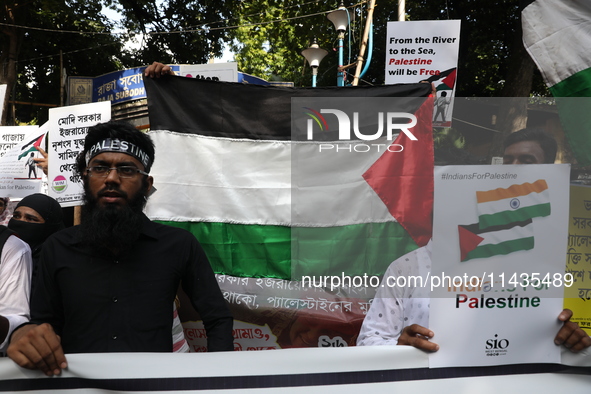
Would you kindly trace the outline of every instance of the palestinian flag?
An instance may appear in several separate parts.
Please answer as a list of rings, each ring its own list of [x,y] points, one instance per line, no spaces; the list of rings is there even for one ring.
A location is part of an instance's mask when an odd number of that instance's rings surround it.
[[[458,226],[461,257],[461,261],[465,261],[478,258],[486,258],[498,255],[504,255],[515,252],[525,250],[530,250],[534,248],[534,236],[532,219],[525,220],[527,221],[508,223],[508,224],[489,227],[483,230],[478,223],[470,225],[462,225]]]
[[[484,229],[493,226],[505,225],[538,217],[542,217],[549,216],[551,211],[548,188],[546,181],[541,179],[531,183],[527,183],[486,191],[477,191],[476,193],[479,222],[479,228]]]
[[[437,91],[446,90],[453,90],[455,86],[456,79],[457,73],[457,69],[455,67],[444,71],[436,75],[429,77],[426,81],[434,83]],[[438,84],[434,82],[441,80]]]
[[[394,259],[426,243],[431,235],[431,219],[433,192],[433,153],[431,127],[432,103],[429,84],[394,85],[374,87],[296,89],[206,81],[181,77],[145,79],[151,127],[150,134],[156,145],[156,160],[151,172],[158,190],[149,200],[146,211],[151,219],[187,229],[200,240],[216,273],[244,277],[267,277],[292,280],[301,279],[293,273],[320,274],[380,275]],[[319,141],[292,141],[292,98],[325,98],[328,105],[332,98],[355,97],[362,101],[371,97],[407,97],[392,111],[415,114],[419,122],[410,130],[419,140],[411,141],[402,131],[394,142],[404,146],[404,152],[394,153],[386,149],[357,152],[351,150],[351,141],[335,141],[333,134],[326,134],[327,141],[338,148],[319,154]],[[302,117],[311,112],[300,107]]]
[[[39,137],[32,140],[24,145],[21,149],[23,152],[18,156],[18,160],[28,155],[29,153],[34,152],[38,152],[36,148],[39,147],[42,141],[45,136],[45,134]]]
[[[557,102],[560,116],[570,146],[580,165],[591,165],[591,114],[589,110],[591,99],[585,99],[591,96],[591,1],[529,0],[522,12],[522,24],[524,45],[540,71]]]

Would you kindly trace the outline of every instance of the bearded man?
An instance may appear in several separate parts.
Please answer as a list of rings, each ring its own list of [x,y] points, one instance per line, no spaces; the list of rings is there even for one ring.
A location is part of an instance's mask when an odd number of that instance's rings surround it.
[[[64,353],[137,352],[171,352],[171,308],[180,282],[203,320],[208,338],[208,351],[233,350],[232,326],[233,322],[205,253],[193,235],[183,230],[151,222],[142,212],[153,185],[153,179],[149,174],[155,155],[153,143],[148,136],[127,123],[107,122],[90,128],[82,151],[75,164],[84,183],[85,203],[82,208],[81,225],[69,228],[48,238],[41,253],[39,281],[31,304],[31,322],[14,331],[8,351],[9,357],[22,367],[41,370],[48,376],[60,373],[67,365]]]

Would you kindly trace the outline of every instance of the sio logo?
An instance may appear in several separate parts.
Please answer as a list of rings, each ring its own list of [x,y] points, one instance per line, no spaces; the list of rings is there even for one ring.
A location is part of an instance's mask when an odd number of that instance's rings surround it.
[[[67,188],[67,181],[65,177],[61,175],[57,175],[52,182],[52,187],[55,192],[60,193],[64,192]]]
[[[507,354],[509,345],[509,339],[498,339],[498,335],[496,333],[493,338],[486,340],[485,345],[485,352],[487,356],[503,356]]]

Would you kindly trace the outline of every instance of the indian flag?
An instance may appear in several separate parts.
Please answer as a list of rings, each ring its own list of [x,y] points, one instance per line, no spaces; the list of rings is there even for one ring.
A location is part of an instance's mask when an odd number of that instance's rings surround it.
[[[493,226],[505,225],[510,223],[523,221],[537,217],[542,217],[549,216],[551,211],[550,204],[548,186],[545,180],[541,179],[531,183],[525,183],[517,185],[513,185],[507,188],[498,188],[493,190],[476,192],[478,217],[479,217],[479,227],[482,229]]]
[[[205,81],[181,77],[168,77],[159,79],[146,79],[151,129],[150,134],[156,144],[156,160],[151,172],[158,190],[149,200],[145,213],[152,219],[187,229],[195,235],[203,246],[216,273],[244,277],[265,277],[296,280],[302,275],[337,274],[358,275],[383,273],[391,261],[415,248],[430,237],[433,182],[433,154],[430,122],[432,106],[429,98],[429,84],[397,85],[363,88],[336,88],[294,89]],[[327,104],[334,97],[356,97],[360,100],[392,96],[407,97],[394,111],[415,114],[419,122],[411,130],[419,141],[410,141],[402,132],[394,142],[404,146],[404,152],[391,152],[384,148],[357,152],[351,148],[352,141],[329,141],[336,149],[319,152],[321,143],[316,141],[294,141],[291,137],[291,99],[295,97],[327,97]],[[371,142],[386,147],[393,142],[384,139]]]
[[[498,255],[504,255],[519,251],[530,250],[534,248],[534,233],[532,220],[530,219],[520,222],[515,222],[481,229],[478,223],[470,225],[462,225],[458,226],[461,257],[461,261],[465,261],[478,258],[486,258]]]
[[[591,116],[588,109],[591,103],[591,87],[591,1],[537,0],[533,1],[529,0],[522,13],[523,44],[538,67],[557,102],[562,123],[571,148],[580,165],[591,165],[591,139],[588,134],[591,129]]]

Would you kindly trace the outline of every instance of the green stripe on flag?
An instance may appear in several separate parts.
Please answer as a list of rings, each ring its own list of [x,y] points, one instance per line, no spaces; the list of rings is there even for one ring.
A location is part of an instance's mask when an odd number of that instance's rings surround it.
[[[489,244],[478,247],[467,254],[466,258],[462,261],[479,258],[486,258],[498,255],[506,255],[514,252],[526,250],[530,250],[534,248],[534,237],[528,237],[519,239],[507,241],[496,244]]]
[[[570,147],[579,165],[591,165],[591,140],[589,136],[589,130],[591,130],[591,114],[589,110],[591,107],[591,68],[587,68],[550,87],[550,90],[555,98],[560,116],[560,120]]]
[[[26,156],[31,152],[37,152],[37,150],[34,146],[30,148],[29,149],[22,153],[18,156],[18,160]]]
[[[416,244],[399,223],[395,222],[361,224],[337,227],[291,228],[283,226],[253,225],[218,223],[158,221],[163,224],[182,228],[190,232],[199,240],[207,255],[215,273],[243,277],[267,277],[290,280],[300,280],[302,275],[382,275],[393,260],[417,248]]]
[[[484,229],[493,226],[504,225],[510,223],[524,221],[536,217],[542,217],[549,216],[551,211],[550,203],[537,204],[538,205],[500,212],[493,214],[485,214],[479,216],[479,228]]]
[[[553,97],[591,97],[591,67],[576,73],[550,87]]]

